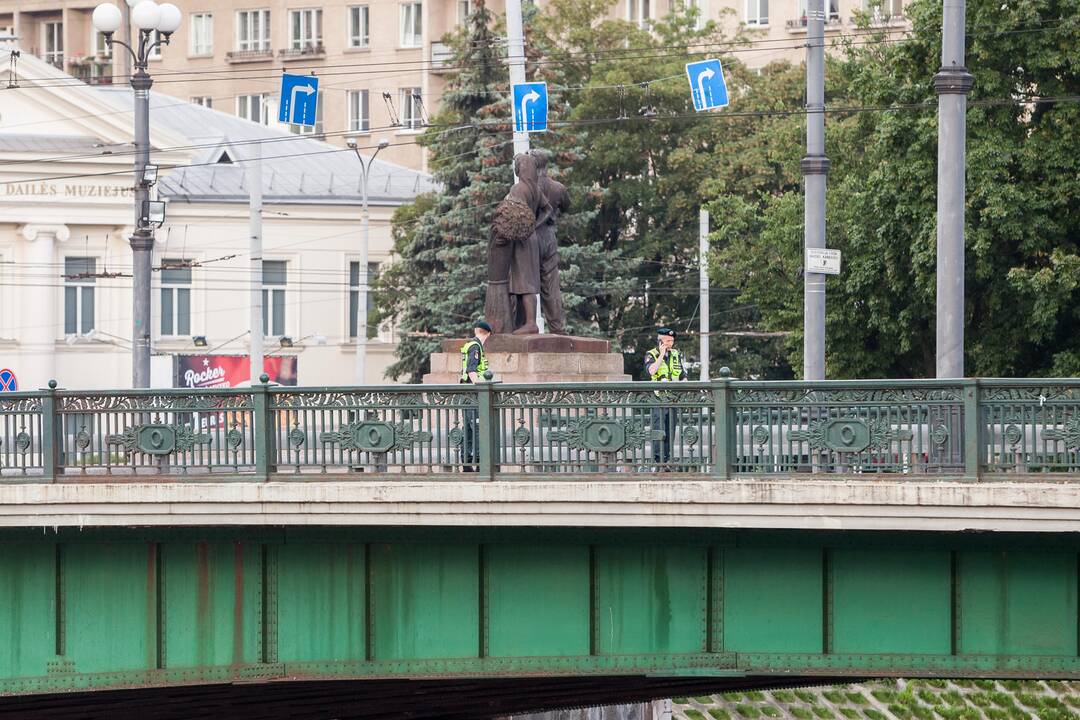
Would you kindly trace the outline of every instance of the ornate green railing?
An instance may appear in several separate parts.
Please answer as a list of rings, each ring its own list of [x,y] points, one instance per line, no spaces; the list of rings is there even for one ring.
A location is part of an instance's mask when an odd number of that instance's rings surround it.
[[[759,382],[722,379],[707,383],[612,383],[582,384],[293,388],[266,385],[226,390],[67,391],[53,387],[43,391],[0,394],[0,482],[84,480],[121,476],[173,478],[198,477],[250,480],[402,474],[575,475],[668,472],[720,478],[798,474],[952,476],[972,479],[1037,475],[1080,475],[1080,380],[1031,380]]]

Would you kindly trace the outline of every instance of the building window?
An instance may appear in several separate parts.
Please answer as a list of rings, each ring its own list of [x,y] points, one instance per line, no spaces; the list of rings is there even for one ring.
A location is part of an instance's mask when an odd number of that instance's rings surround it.
[[[237,12],[237,50],[242,52],[259,51],[266,51],[270,49],[270,10],[265,9],[247,10]]]
[[[644,29],[649,28],[652,20],[652,0],[626,0],[627,4],[627,19]]]
[[[321,90],[317,92],[315,122],[314,126],[296,124],[292,124],[288,127],[292,133],[300,135],[315,135],[324,133],[323,111],[324,99],[324,94]]]
[[[903,0],[862,0],[861,6],[863,11],[871,14],[876,21],[888,18],[902,18],[904,14],[903,9]]]
[[[827,12],[827,22],[835,23],[840,20],[839,4],[839,0],[826,0]],[[807,24],[807,0],[798,0],[798,13],[799,17],[793,23],[804,28]]]
[[[707,12],[708,12],[706,4],[707,0],[686,0],[685,6],[688,10],[692,9],[696,11],[695,20],[696,29],[700,29],[704,28],[707,18]]]
[[[370,129],[369,106],[369,90],[353,90],[348,92],[348,130],[354,132],[368,132]]]
[[[190,43],[189,52],[193,55],[211,55],[213,51],[213,17],[211,13],[195,13],[190,16]]]
[[[459,25],[462,25],[466,23],[473,10],[472,0],[457,0],[457,20]]]
[[[91,257],[66,257],[65,261],[64,306],[64,331],[66,335],[85,334],[94,329],[95,302],[95,287],[96,259]]]
[[[290,47],[295,50],[313,50],[322,46],[322,9],[303,9],[301,10],[290,10]]]
[[[192,271],[183,260],[166,258],[162,260],[160,307],[161,317],[160,332],[161,336],[186,336],[191,334],[191,293]]]
[[[159,59],[162,57],[163,37],[159,31],[155,30],[150,35],[147,46],[152,48],[148,55],[149,58],[154,59]]]
[[[349,336],[351,340],[357,338],[360,291],[363,285],[367,284],[367,311],[366,336],[369,340],[378,337],[377,317],[371,301],[371,292],[370,288],[378,279],[380,264],[375,262],[368,262],[368,276],[365,284],[360,281],[360,262],[350,262],[349,267],[350,280],[349,299]]]
[[[236,103],[237,108],[236,113],[241,118],[265,125],[270,125],[270,120],[268,106],[268,96],[264,94],[257,95],[245,95],[237,96]]]
[[[400,43],[402,47],[420,47],[422,43],[422,2],[411,2],[400,4]]]
[[[745,21],[747,25],[768,25],[769,21],[769,0],[747,0],[746,7],[746,19]]]
[[[95,57],[100,58],[107,59],[112,57],[112,50],[106,42],[104,34],[92,28],[92,45]]]
[[[421,111],[421,103],[420,88],[405,88],[401,90],[401,124],[404,128],[412,130],[417,130],[422,128],[423,122]]]
[[[47,22],[43,24],[43,30],[44,36],[43,45],[45,49],[44,56],[44,60],[58,68],[63,69],[64,61],[63,30],[63,23],[59,21],[54,22]]]
[[[356,48],[365,48],[369,46],[369,7],[365,5],[349,7],[349,37],[348,41],[349,47]]]
[[[287,281],[287,261],[264,260],[262,264],[262,281],[264,288],[262,292],[263,316],[263,335],[279,337],[285,335],[285,297]]]
[[[190,98],[190,102],[197,105],[207,108],[213,108],[213,98],[208,96],[195,96]]]

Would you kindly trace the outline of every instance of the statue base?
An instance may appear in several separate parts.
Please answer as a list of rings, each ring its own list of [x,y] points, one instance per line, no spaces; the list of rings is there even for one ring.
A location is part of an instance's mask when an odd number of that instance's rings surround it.
[[[496,380],[509,384],[524,384],[562,382],[597,382],[628,381],[632,378],[623,371],[623,355],[611,351],[611,341],[595,338],[545,334],[525,335],[498,334],[490,336],[485,345],[485,355]],[[455,384],[459,382],[461,371],[461,357],[460,350],[466,339],[443,340],[441,351],[431,354],[431,372],[423,377],[424,384]]]

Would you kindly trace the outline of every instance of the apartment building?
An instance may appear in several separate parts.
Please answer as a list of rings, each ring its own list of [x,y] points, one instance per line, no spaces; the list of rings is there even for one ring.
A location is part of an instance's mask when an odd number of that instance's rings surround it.
[[[395,144],[384,153],[387,160],[420,170],[426,169],[423,149],[407,141],[437,109],[449,72],[443,36],[463,22],[472,9],[474,0],[175,0],[185,17],[169,46],[159,49],[151,63],[157,91],[270,126],[277,126],[279,74],[316,72],[321,78],[318,122],[315,128],[285,127],[295,133],[328,133],[327,141],[342,144],[344,132],[390,138]],[[0,34],[13,33],[25,50],[90,83],[120,82],[128,71],[121,53],[113,57],[89,19],[97,0],[0,0]],[[646,26],[667,13],[697,6],[700,17],[719,20],[730,32],[740,23],[753,32],[755,44],[738,55],[748,66],[759,67],[776,60],[800,61],[805,57],[806,0],[617,0],[611,14]],[[896,32],[904,32],[903,0],[827,0],[827,38],[856,32],[856,11],[867,11],[875,23]],[[503,12],[503,0],[488,0],[492,12]]]

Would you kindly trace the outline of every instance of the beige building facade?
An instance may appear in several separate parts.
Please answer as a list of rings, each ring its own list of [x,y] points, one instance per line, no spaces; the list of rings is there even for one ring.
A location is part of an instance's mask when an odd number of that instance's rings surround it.
[[[414,142],[428,116],[436,112],[450,71],[443,36],[457,27],[474,7],[471,0],[174,0],[183,13],[183,25],[151,62],[156,91],[290,132],[325,133],[327,142],[343,145],[347,132],[371,139],[386,137],[393,143],[384,153],[386,160],[424,171],[426,154]],[[126,82],[122,56],[113,57],[89,20],[97,0],[0,0],[0,35],[9,32],[18,37],[22,49],[75,76],[95,83]],[[740,59],[750,67],[760,67],[777,60],[801,61],[804,57],[806,0],[617,0],[612,15],[645,25],[665,14],[696,6],[702,19],[715,19],[731,32],[740,24],[754,33],[753,46],[738,51]],[[904,32],[903,0],[827,0],[826,39],[857,34],[856,17],[863,10],[876,25],[898,32]],[[318,74],[320,78],[319,120],[311,130],[277,124],[281,72]],[[503,12],[503,0],[489,0],[488,7],[495,13]]]
[[[154,387],[170,387],[178,357],[246,356],[249,348],[251,254],[248,197],[253,178],[244,159],[261,143],[263,315],[266,355],[292,359],[300,385],[354,385],[363,236],[360,227],[360,164],[354,152],[151,93],[151,159],[162,167],[152,193],[167,202],[166,223],[156,230],[152,264],[152,370]],[[20,389],[41,389],[52,378],[71,390],[131,387],[132,253],[128,243],[133,222],[132,93],[128,87],[81,85],[35,57],[24,57],[14,79],[6,67],[0,70],[5,99],[0,115],[0,367],[16,374]],[[373,274],[392,257],[390,218],[395,208],[434,188],[428,175],[383,160],[381,153],[372,163],[369,184],[371,219],[368,267]],[[365,383],[385,383],[384,370],[393,360],[396,337],[393,325],[372,326],[367,329]]]

